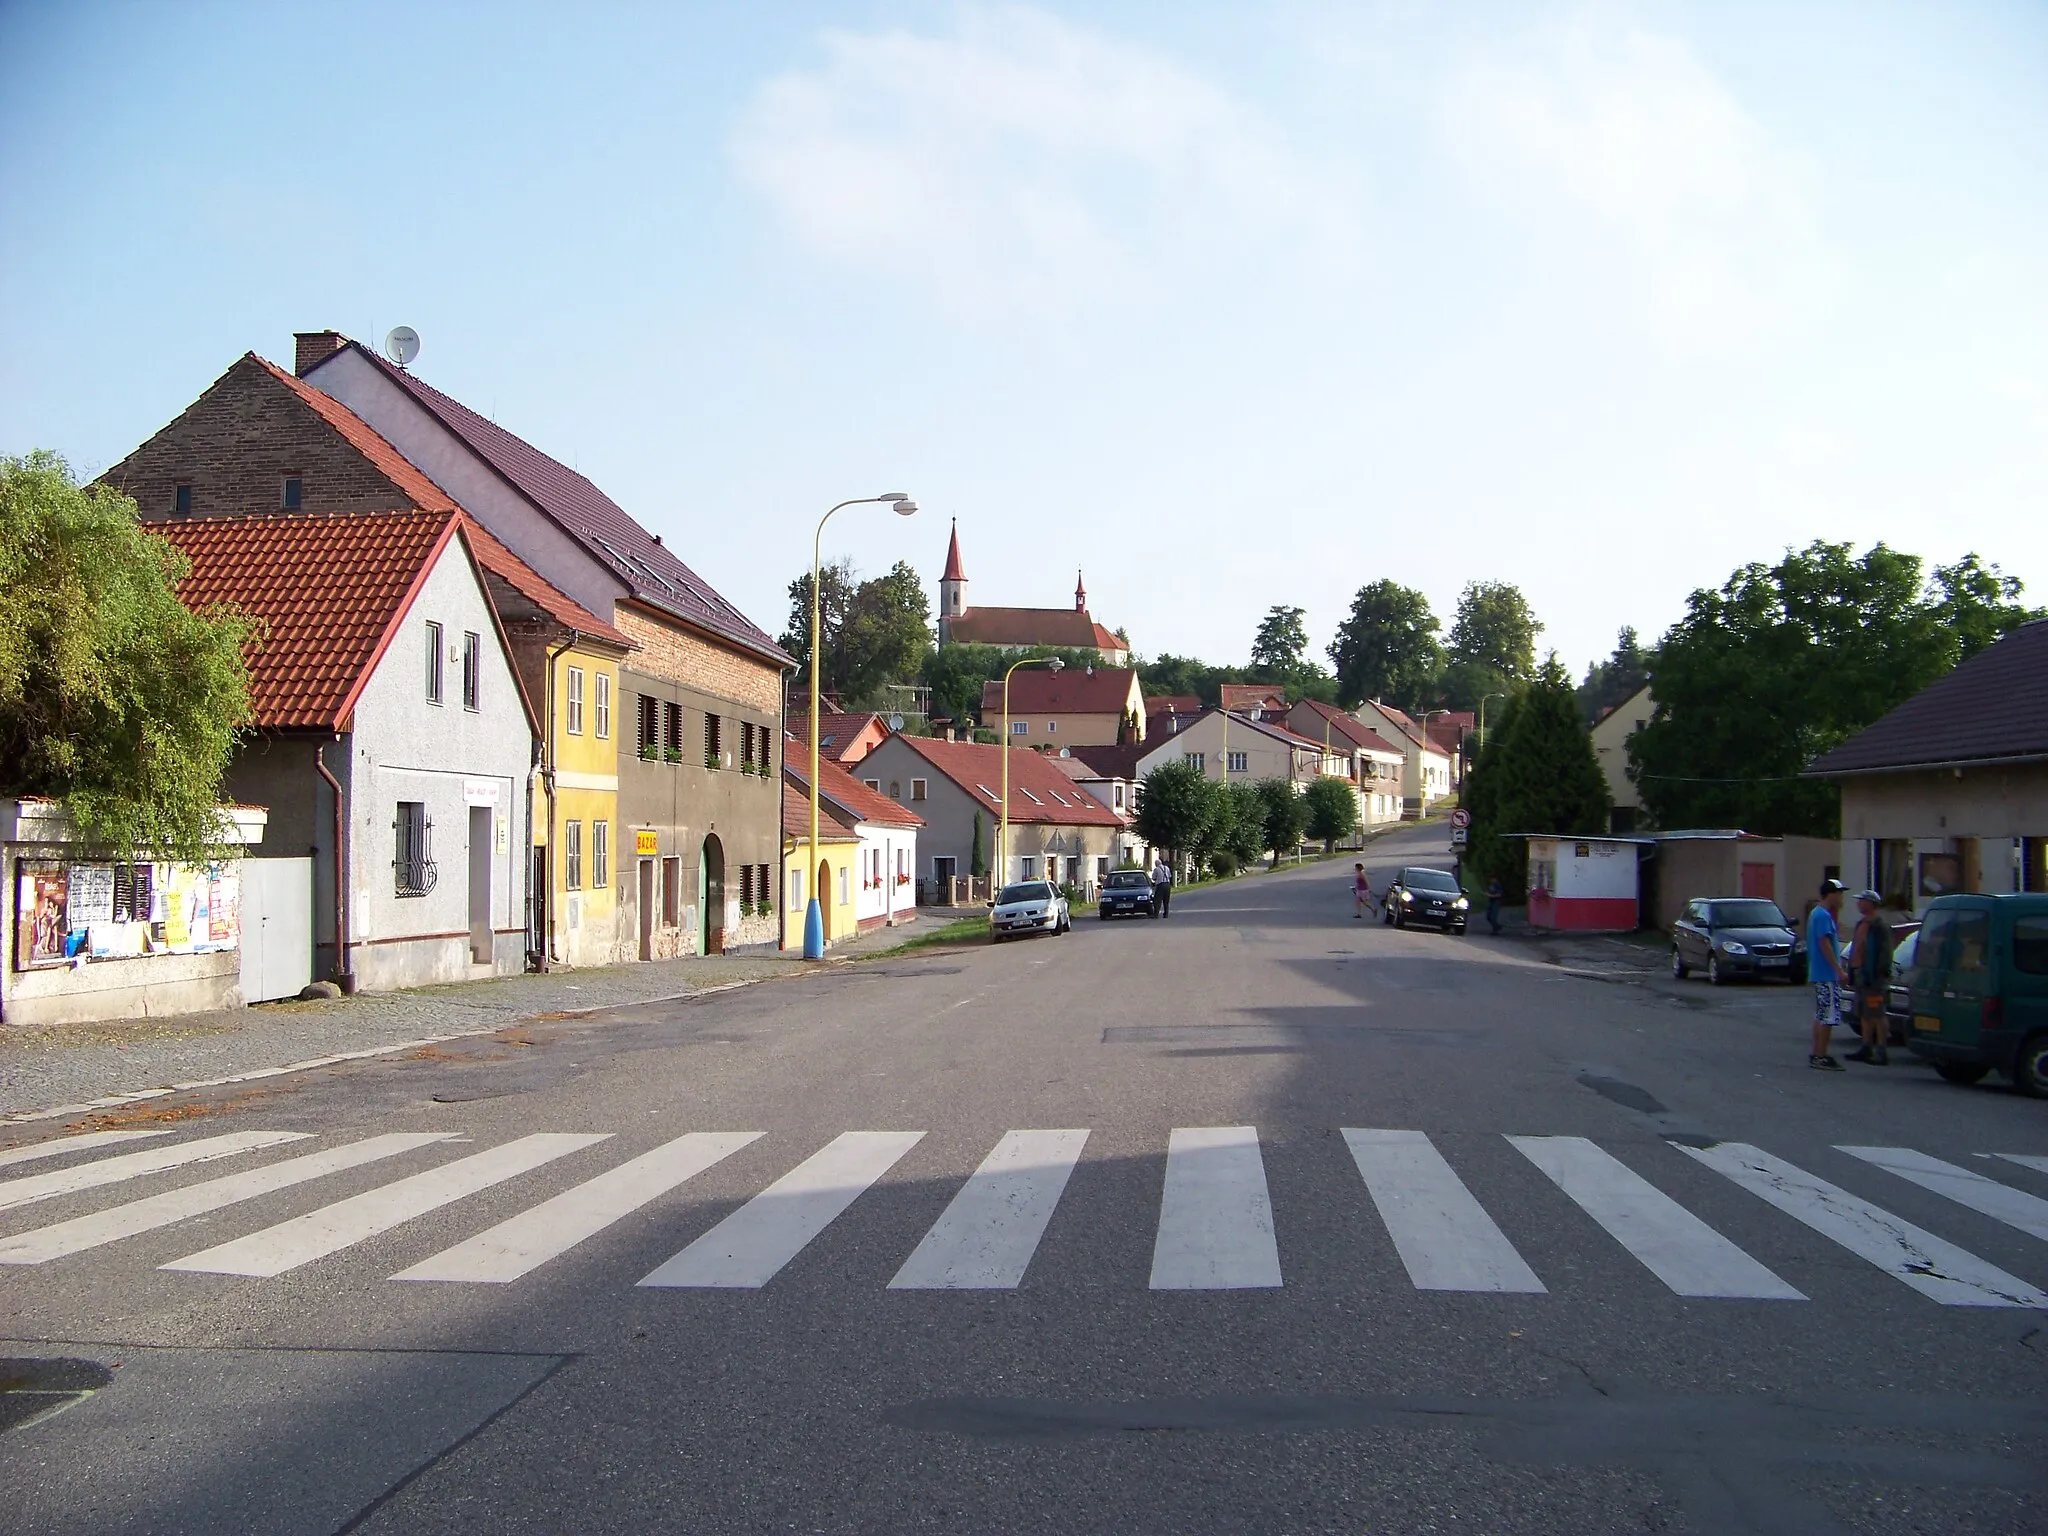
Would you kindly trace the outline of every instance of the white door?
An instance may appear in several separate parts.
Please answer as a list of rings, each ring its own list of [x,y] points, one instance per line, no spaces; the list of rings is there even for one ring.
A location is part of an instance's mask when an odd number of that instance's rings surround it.
[[[240,969],[244,1000],[250,1003],[292,997],[313,979],[313,862],[312,858],[245,858],[240,865],[241,918]]]

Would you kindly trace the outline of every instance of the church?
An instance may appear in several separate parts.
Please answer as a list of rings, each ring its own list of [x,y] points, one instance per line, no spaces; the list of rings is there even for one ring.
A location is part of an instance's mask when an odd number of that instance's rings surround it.
[[[944,572],[939,583],[938,635],[940,644],[980,644],[1020,650],[1038,647],[1096,650],[1105,667],[1125,667],[1131,663],[1131,648],[1127,640],[1093,620],[1088,610],[1085,586],[1078,571],[1073,609],[970,606],[956,523],[952,530]]]

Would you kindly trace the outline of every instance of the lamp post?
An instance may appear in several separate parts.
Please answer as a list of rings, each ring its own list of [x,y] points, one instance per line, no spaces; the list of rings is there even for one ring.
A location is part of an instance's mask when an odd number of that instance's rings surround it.
[[[1009,792],[1009,746],[1010,728],[1009,695],[1010,679],[1015,670],[1025,666],[1042,665],[1055,674],[1063,669],[1065,664],[1059,657],[1045,658],[1024,658],[1012,664],[1004,673],[1003,686],[1001,757],[1001,796],[996,873],[991,895],[1007,882],[1007,846],[1010,801]]]
[[[1508,692],[1500,691],[1483,694],[1479,708],[1478,723],[1478,741],[1480,749],[1484,748],[1486,736],[1485,722],[1487,702],[1494,697],[1509,698]]]
[[[820,830],[820,689],[821,627],[820,574],[822,531],[833,514],[850,505],[888,502],[900,516],[914,515],[918,506],[904,493],[886,493],[879,496],[849,499],[834,506],[821,518],[815,533],[811,594],[810,712],[809,843],[805,856],[810,889],[805,919],[803,955],[806,960],[820,960],[824,954],[824,926],[816,879]]]

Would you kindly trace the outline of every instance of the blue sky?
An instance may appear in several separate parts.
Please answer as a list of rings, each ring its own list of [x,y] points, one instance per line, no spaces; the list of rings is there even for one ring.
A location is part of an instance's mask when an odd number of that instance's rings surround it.
[[[0,452],[51,446],[96,472],[169,420],[246,349],[289,363],[293,330],[333,327],[372,342],[401,322],[423,335],[418,373],[593,477],[773,633],[819,512],[844,496],[907,488],[926,510],[909,524],[874,510],[841,513],[827,544],[871,572],[908,557],[932,586],[956,515],[976,602],[1062,605],[1083,566],[1097,618],[1127,627],[1139,649],[1241,661],[1268,605],[1302,604],[1319,650],[1362,582],[1385,576],[1423,589],[1446,619],[1467,579],[1517,581],[1575,671],[1628,623],[1660,633],[1693,588],[1816,537],[1887,542],[1943,561],[1976,549],[2048,596],[2048,15],[2041,4],[871,5],[817,6],[95,5],[7,0],[0,21]]]

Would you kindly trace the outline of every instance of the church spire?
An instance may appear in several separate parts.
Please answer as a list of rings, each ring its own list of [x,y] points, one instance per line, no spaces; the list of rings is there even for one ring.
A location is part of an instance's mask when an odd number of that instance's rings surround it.
[[[957,534],[957,519],[954,518],[946,563],[942,576],[943,581],[966,581]]]
[[[1075,596],[1075,607],[1077,612],[1087,612],[1087,596],[1081,571],[1077,568],[1077,584]]]

